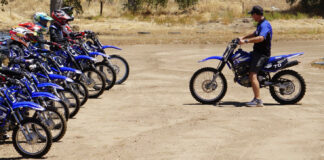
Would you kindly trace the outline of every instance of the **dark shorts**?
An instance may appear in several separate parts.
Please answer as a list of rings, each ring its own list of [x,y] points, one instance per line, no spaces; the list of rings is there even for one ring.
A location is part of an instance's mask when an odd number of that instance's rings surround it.
[[[268,61],[269,57],[265,55],[254,52],[253,51],[251,57],[250,72],[254,72],[257,73],[261,70]]]

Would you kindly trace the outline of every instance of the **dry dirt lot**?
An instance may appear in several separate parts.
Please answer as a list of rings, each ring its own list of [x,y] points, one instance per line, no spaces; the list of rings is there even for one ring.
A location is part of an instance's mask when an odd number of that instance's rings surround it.
[[[293,69],[299,72],[305,79],[307,83],[307,94],[299,104],[282,106],[272,99],[267,89],[261,89],[265,107],[247,108],[242,103],[251,100],[253,95],[251,89],[242,87],[233,83],[233,75],[227,68],[224,73],[229,85],[228,92],[219,106],[207,105],[200,105],[191,97],[188,87],[189,80],[194,71],[204,66],[216,66],[215,62],[198,64],[197,61],[208,56],[220,55],[227,44],[207,45],[143,45],[121,46],[124,50],[120,53],[130,62],[131,72],[129,79],[124,85],[116,86],[110,91],[106,92],[100,99],[93,99],[89,101],[76,117],[68,122],[68,130],[61,142],[55,143],[50,151],[46,156],[47,160],[75,159],[144,160],[160,159],[165,160],[173,159],[212,160],[254,160],[259,159],[276,160],[301,159],[324,160],[324,101],[323,97],[324,89],[324,70],[310,67],[311,62],[324,56],[324,41],[281,41],[273,44],[273,55],[285,54],[304,51],[305,55],[299,58],[302,63]],[[0,145],[0,159],[12,158],[20,159],[18,155],[11,144]],[[250,50],[252,46],[244,46],[245,49]]]

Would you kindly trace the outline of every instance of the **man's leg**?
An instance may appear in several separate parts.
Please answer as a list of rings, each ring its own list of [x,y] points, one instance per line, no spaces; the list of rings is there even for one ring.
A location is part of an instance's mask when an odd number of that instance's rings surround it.
[[[259,82],[257,78],[257,74],[254,72],[250,72],[249,76],[251,83],[254,95],[254,98],[259,99],[260,99],[260,87]]]

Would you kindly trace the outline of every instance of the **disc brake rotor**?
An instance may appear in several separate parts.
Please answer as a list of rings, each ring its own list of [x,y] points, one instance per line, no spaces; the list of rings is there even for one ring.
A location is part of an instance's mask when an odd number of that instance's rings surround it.
[[[120,71],[120,67],[119,69],[118,65],[114,65],[112,66],[116,74],[118,74]]]
[[[95,83],[93,79],[89,78],[88,78],[86,82],[87,86],[91,88],[93,88],[95,85]]]
[[[35,133],[29,133],[28,135],[29,139],[28,137],[29,141],[28,139],[28,144],[33,145],[31,144],[36,144],[38,139],[38,135]]]
[[[278,90],[280,90],[280,94],[283,95],[289,95],[293,93],[294,93],[295,89],[295,85],[291,82],[284,82],[282,85],[285,87],[282,87]]]
[[[205,80],[202,84],[202,88],[204,92],[209,93],[213,92],[217,87],[217,82],[216,81],[212,82],[211,80]]]
[[[51,130],[54,128],[55,124],[53,120],[51,119],[47,119],[45,122],[46,126]]]

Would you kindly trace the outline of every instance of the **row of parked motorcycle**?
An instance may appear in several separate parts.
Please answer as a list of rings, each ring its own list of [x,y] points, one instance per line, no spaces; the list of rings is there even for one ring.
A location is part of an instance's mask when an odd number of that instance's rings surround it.
[[[121,84],[125,82],[129,74],[129,67],[127,61],[122,57],[118,55],[110,55],[106,53],[105,49],[112,49],[121,50],[120,48],[108,45],[102,45],[98,38],[97,34],[91,31],[80,32],[75,36],[67,38],[65,42],[58,43],[46,41],[47,47],[38,47],[35,43],[31,42],[29,37],[35,34],[33,30],[21,26],[18,28],[14,28],[7,33],[3,33],[0,37],[0,54],[2,65],[0,72],[0,141],[4,141],[9,138],[7,132],[12,131],[12,140],[15,150],[24,157],[34,158],[38,158],[42,157],[49,152],[53,142],[60,141],[64,136],[67,130],[67,123],[71,118],[76,117],[81,107],[87,103],[88,98],[97,98],[116,84]],[[56,50],[47,49],[49,48],[56,48]]]

